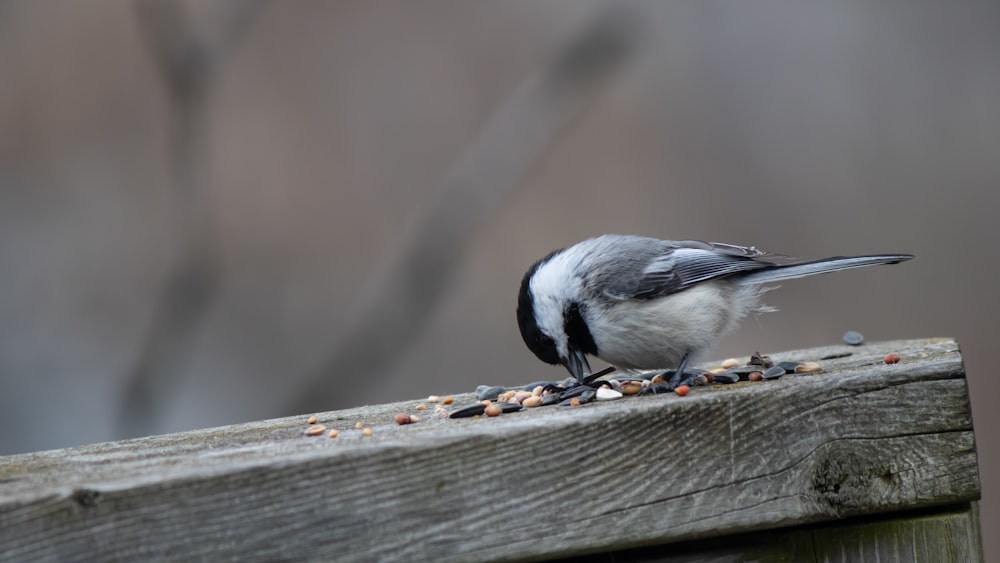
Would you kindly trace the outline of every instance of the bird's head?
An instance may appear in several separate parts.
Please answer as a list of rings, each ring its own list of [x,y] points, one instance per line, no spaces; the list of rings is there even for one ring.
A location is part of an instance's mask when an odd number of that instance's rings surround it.
[[[560,250],[556,251],[532,265],[523,278],[518,297],[517,318],[522,338],[529,349],[544,363],[564,365],[575,379],[582,381],[591,371],[586,354],[597,355],[596,346],[585,321],[585,309],[580,305],[579,294],[580,280]]]

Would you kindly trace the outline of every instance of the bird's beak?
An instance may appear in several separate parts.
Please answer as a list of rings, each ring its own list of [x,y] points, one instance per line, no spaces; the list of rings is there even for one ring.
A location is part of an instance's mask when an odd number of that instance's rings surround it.
[[[585,354],[579,350],[571,349],[565,363],[568,370],[577,381],[583,382],[590,373],[591,369]]]

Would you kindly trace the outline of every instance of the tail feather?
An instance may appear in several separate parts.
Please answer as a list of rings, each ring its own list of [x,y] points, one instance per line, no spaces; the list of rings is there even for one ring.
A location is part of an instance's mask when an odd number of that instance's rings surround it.
[[[772,268],[753,271],[741,276],[741,282],[750,285],[763,284],[854,268],[885,264],[894,264],[912,259],[914,255],[904,254],[879,255],[848,257],[834,257],[814,261],[783,265],[778,265]]]

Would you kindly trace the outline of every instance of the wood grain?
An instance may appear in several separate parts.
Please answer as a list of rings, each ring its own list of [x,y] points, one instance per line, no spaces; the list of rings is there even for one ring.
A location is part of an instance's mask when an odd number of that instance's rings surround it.
[[[341,432],[337,439],[304,436],[306,415],[212,429],[0,458],[0,555],[21,560],[168,559],[516,560],[561,557],[838,520],[847,517],[968,503],[979,498],[977,460],[964,370],[957,344],[948,338],[875,343],[859,347],[835,346],[773,355],[775,359],[819,360],[825,369],[817,374],[787,376],[777,381],[696,388],[687,396],[648,396],[575,407],[545,407],[493,418],[439,419],[426,410],[420,423],[398,427],[392,420],[397,412],[417,413],[414,401],[317,414],[322,423]],[[903,357],[899,364],[887,365],[881,361],[890,351]],[[359,420],[374,430],[369,438],[353,427]],[[455,407],[473,402],[471,395],[456,395]]]
[[[945,507],[936,510],[892,514],[878,517],[855,518],[830,524],[819,524],[761,531],[712,539],[633,549],[562,559],[576,563],[732,563],[743,562],[798,563],[809,561],[829,563],[868,562],[872,561],[903,562],[965,563],[983,560],[978,518],[978,503],[972,502],[962,506]]]

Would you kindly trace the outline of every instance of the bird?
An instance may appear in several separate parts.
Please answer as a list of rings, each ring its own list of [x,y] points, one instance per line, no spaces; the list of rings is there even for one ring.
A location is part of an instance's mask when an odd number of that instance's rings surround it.
[[[581,385],[593,378],[587,356],[600,358],[618,370],[675,370],[668,384],[674,387],[687,381],[684,374],[689,362],[702,356],[747,315],[773,311],[760,298],[775,282],[865,266],[902,263],[915,257],[910,254],[882,254],[784,262],[787,257],[748,246],[692,240],[663,240],[641,236],[604,234],[552,252],[535,262],[523,276],[518,296],[517,321],[526,346],[539,360],[552,365],[563,365]]]

